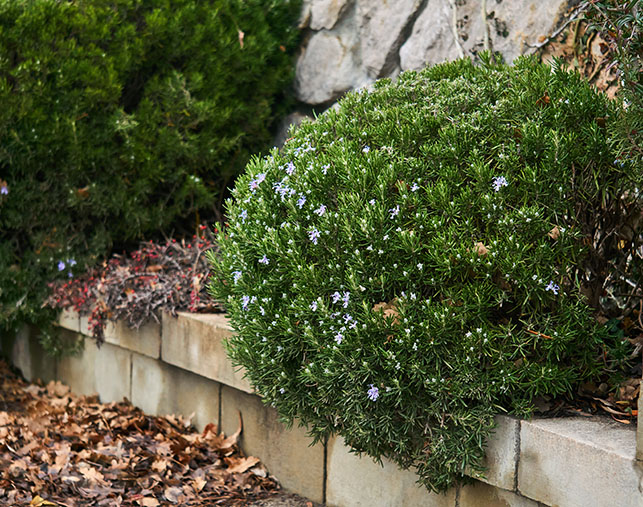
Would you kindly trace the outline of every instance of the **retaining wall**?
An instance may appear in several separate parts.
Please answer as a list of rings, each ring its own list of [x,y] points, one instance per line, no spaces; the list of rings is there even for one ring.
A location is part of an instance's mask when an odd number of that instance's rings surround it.
[[[441,495],[433,494],[417,486],[414,472],[398,470],[394,464],[385,461],[382,467],[370,459],[349,453],[340,437],[312,447],[304,429],[296,427],[288,429],[280,423],[274,410],[264,405],[243,376],[243,372],[234,369],[225,355],[223,341],[231,332],[224,315],[179,314],[178,319],[165,314],[160,324],[149,324],[135,332],[121,323],[107,326],[104,343],[99,349],[88,336],[87,319],[66,311],[59,321],[67,340],[82,340],[85,346],[79,355],[54,361],[44,355],[32,331],[26,328],[19,334],[12,351],[13,362],[28,379],[61,380],[79,394],[98,393],[103,402],[122,400],[124,396],[149,414],[193,414],[193,421],[199,429],[214,421],[225,433],[233,433],[238,427],[240,413],[243,420],[243,431],[240,443],[246,454],[259,456],[286,489],[330,506],[525,507],[547,506],[574,507],[643,507],[643,462],[637,460],[636,429],[600,418],[573,418],[520,420],[498,415],[496,431],[488,446],[486,477]],[[643,439],[639,439],[638,457],[643,460]]]

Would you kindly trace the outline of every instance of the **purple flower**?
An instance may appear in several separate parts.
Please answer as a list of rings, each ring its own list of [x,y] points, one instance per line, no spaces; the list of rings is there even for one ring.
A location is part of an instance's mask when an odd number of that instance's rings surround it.
[[[300,195],[299,199],[297,200],[297,204],[300,209],[302,208],[306,201],[306,197],[304,195]]]
[[[66,266],[65,261],[64,263],[61,259],[58,264],[57,267],[59,271],[63,271],[64,270]]]
[[[249,186],[250,190],[254,192],[258,187],[260,183],[261,183],[265,180],[266,174],[264,173],[259,173],[256,178],[250,181]]]
[[[238,282],[242,275],[242,272],[238,270],[237,271],[233,271],[233,279],[235,284],[238,283]]]
[[[322,216],[325,212],[327,208],[326,207],[326,206],[322,204],[318,208],[314,210],[314,213],[318,215],[318,216]]]
[[[343,335],[339,332],[335,335],[335,338],[334,338],[337,344],[339,345],[341,344],[343,339]]]
[[[258,262],[265,265],[268,265],[270,261],[267,257],[265,253],[264,255]]]
[[[362,151],[364,152],[362,153],[368,153],[370,151],[370,147],[369,146],[365,146]]]
[[[367,391],[367,395],[370,400],[375,401],[378,399],[379,395],[379,389],[372,384],[369,385],[370,389]]]
[[[73,267],[74,266],[78,263],[75,261],[76,260],[72,258],[67,260],[68,265]]]
[[[310,308],[312,311],[316,311],[318,307],[318,305],[316,301],[314,301],[310,304]]]
[[[499,192],[500,188],[508,185],[508,183],[505,177],[504,176],[501,176],[493,178],[493,187],[495,192]]]
[[[248,309],[248,305],[250,302],[250,297],[246,295],[242,296],[242,306],[243,310],[247,310]]]
[[[346,324],[351,321],[353,320],[352,316],[348,314],[345,314],[343,317],[344,321]]]
[[[413,184],[410,190],[413,192],[417,191],[419,189],[419,185],[418,187],[417,183],[413,183]]]
[[[281,181],[274,184],[273,183],[273,187],[277,193],[281,196],[282,200],[289,194],[294,193],[294,189],[293,191],[289,186],[285,184],[284,180]]]
[[[327,164],[323,166],[322,167],[322,172],[325,176],[326,175],[328,170],[330,166]]]
[[[8,195],[9,191],[7,185],[5,184],[1,186],[0,187],[0,194],[4,195]]]
[[[551,291],[556,295],[558,294],[559,290],[559,286],[552,281],[551,280],[545,289],[547,291]]]
[[[309,239],[313,242],[316,246],[320,237],[320,232],[315,228],[311,229],[313,230],[308,231]]]
[[[73,274],[70,270],[68,273],[68,277],[71,278],[73,278],[74,275]]]
[[[346,308],[348,307],[350,297],[350,293],[348,292],[344,292],[343,297],[343,307]]]
[[[288,175],[292,175],[294,173],[295,169],[293,162],[290,162],[284,167],[286,172]]]
[[[342,295],[337,291],[331,295],[333,304],[334,303],[337,303],[342,297]]]
[[[239,214],[239,218],[241,219],[242,223],[246,223],[245,222],[247,218],[247,210],[244,209],[243,208]]]
[[[395,208],[389,209],[390,217],[392,219],[396,217],[399,213],[400,212],[400,208],[398,204]]]

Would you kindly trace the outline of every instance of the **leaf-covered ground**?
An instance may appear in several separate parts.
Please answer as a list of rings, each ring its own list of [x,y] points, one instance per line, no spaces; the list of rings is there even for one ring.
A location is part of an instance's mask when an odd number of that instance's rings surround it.
[[[0,485],[0,505],[23,506],[134,506],[151,507],[164,505],[287,506],[313,506],[303,499],[281,493],[277,482],[256,457],[246,457],[240,451],[237,443],[241,429],[227,438],[213,425],[208,425],[202,433],[196,432],[185,419],[177,416],[154,417],[147,415],[127,402],[101,404],[95,396],[76,396],[61,382],[51,382],[45,386],[26,383],[13,373],[4,362],[0,362]]]

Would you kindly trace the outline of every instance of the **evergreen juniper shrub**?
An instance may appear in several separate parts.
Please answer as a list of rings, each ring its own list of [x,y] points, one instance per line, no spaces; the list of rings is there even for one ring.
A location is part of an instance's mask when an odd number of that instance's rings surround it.
[[[98,263],[115,247],[121,249],[167,234],[193,234],[201,219],[216,220],[225,187],[245,166],[251,154],[270,148],[270,126],[280,113],[292,75],[292,54],[296,46],[299,0],[0,0],[0,335],[9,335],[26,322],[45,325],[54,315],[40,307],[48,294],[47,284],[57,277],[66,278]],[[47,349],[57,351],[55,341],[48,340]]]
[[[229,223],[219,236],[220,256],[213,256],[212,294],[226,303],[236,333],[227,343],[233,362],[244,366],[254,387],[289,423],[298,418],[318,440],[337,433],[356,451],[416,469],[422,483],[433,490],[444,490],[467,473],[482,474],[484,449],[496,413],[529,414],[534,396],[569,392],[580,380],[594,377],[608,345],[583,293],[588,272],[584,265],[591,253],[586,236],[606,209],[628,188],[633,167],[617,164],[601,121],[612,116],[616,106],[573,73],[521,58],[512,66],[455,61],[376,83],[373,90],[349,93],[336,108],[299,127],[282,151],[250,162],[227,203]]]

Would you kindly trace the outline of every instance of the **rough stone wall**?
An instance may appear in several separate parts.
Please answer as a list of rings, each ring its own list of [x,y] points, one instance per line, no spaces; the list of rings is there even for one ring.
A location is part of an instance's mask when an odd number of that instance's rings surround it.
[[[481,8],[483,0],[305,0],[300,23],[306,34],[297,62],[295,88],[297,98],[304,103],[323,108],[331,104],[348,90],[364,86],[381,77],[395,77],[400,71],[423,68],[427,65],[457,58],[462,54],[472,56],[484,49],[485,25]],[[486,0],[488,34],[491,47],[502,55],[506,62],[510,62],[518,56],[529,52],[532,47],[555,30],[572,4],[579,3],[573,0]]]

